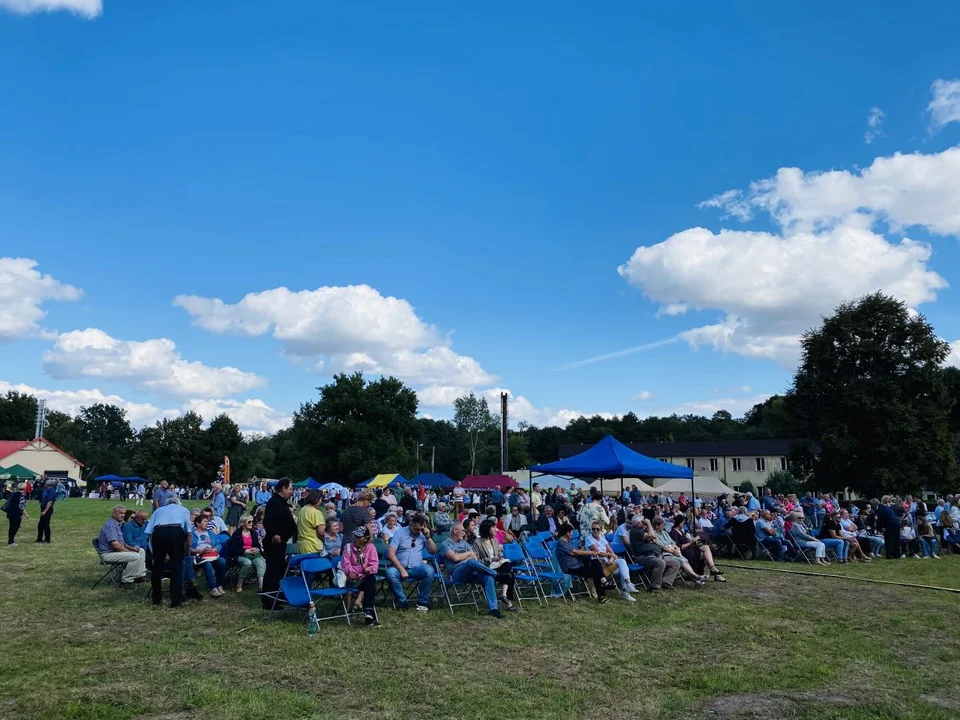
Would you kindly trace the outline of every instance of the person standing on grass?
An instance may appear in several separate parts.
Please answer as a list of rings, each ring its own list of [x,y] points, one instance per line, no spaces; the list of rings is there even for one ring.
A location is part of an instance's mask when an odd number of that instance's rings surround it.
[[[274,593],[278,591],[286,566],[285,562],[287,542],[297,534],[297,525],[288,503],[294,492],[289,478],[282,478],[277,483],[274,493],[265,507],[264,519],[265,541],[263,551],[266,567],[262,589],[264,593]],[[270,610],[274,603],[265,595],[262,600],[264,609]]]
[[[25,492],[25,486],[22,484],[16,486],[10,496],[5,503],[3,507],[7,515],[9,524],[8,537],[8,547],[16,547],[15,538],[24,517],[29,517],[26,512],[26,508],[27,496]]]
[[[900,522],[894,510],[890,505],[891,501],[890,496],[884,496],[882,503],[876,499],[871,499],[870,504],[876,515],[877,527],[884,533],[885,548],[886,559],[901,559]]]
[[[49,478],[44,484],[40,502],[41,506],[41,511],[37,528],[37,543],[44,543],[49,544],[51,541],[51,532],[50,523],[56,500],[55,482]]]
[[[170,578],[171,608],[176,608],[182,605],[185,581],[188,582],[187,596],[197,600],[202,598],[193,584],[193,565],[189,553],[191,542],[191,513],[181,505],[180,499],[174,496],[169,498],[166,505],[153,513],[148,522],[145,531],[151,551],[153,564],[151,578],[153,604],[158,607],[162,602],[162,581],[165,565],[169,558],[170,568]],[[190,574],[185,576],[188,568]]]

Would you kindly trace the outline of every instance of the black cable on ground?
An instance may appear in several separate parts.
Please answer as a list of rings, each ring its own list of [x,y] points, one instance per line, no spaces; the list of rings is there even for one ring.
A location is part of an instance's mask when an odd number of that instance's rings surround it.
[[[758,571],[775,572],[807,576],[834,578],[863,582],[892,585],[913,588],[943,591],[960,594],[960,588],[951,588],[893,581],[865,578],[848,575],[787,569],[768,567],[759,567],[726,563],[719,563],[726,567]]]

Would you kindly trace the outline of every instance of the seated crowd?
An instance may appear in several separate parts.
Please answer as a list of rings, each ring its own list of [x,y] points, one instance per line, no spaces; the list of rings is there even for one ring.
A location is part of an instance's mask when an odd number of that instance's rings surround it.
[[[745,552],[779,561],[804,560],[817,564],[867,562],[880,556],[936,558],[960,529],[960,512],[952,495],[928,513],[923,502],[889,497],[843,508],[830,496],[775,496],[768,491],[759,499],[750,494],[708,501],[638,496],[634,488],[619,498],[604,497],[593,487],[588,494],[533,488],[526,507],[500,494],[487,506],[438,500],[431,518],[410,488],[404,488],[399,502],[391,491],[358,490],[351,504],[333,500],[314,490],[303,493],[297,508],[290,482],[282,479],[270,493],[257,492],[254,512],[248,514],[244,494],[230,493],[228,502],[188,511],[172,492],[152,514],[115,505],[95,544],[104,562],[120,565],[120,588],[131,588],[151,574],[153,603],[162,603],[162,578],[170,577],[171,607],[180,607],[185,599],[201,600],[196,579],[202,576],[211,598],[222,597],[231,583],[237,593],[254,582],[266,610],[278,603],[280,584],[296,558],[327,558],[327,571],[310,580],[348,591],[352,611],[363,615],[366,625],[380,625],[374,604],[379,591],[400,610],[430,611],[438,579],[453,587],[475,587],[493,618],[518,609],[518,583],[538,583],[544,599],[572,597],[576,588],[605,605],[610,590],[632,603],[640,582],[651,593],[673,589],[680,578],[699,590],[709,581],[727,582],[716,562],[717,556],[744,557]],[[213,497],[223,497],[223,490],[215,486]]]

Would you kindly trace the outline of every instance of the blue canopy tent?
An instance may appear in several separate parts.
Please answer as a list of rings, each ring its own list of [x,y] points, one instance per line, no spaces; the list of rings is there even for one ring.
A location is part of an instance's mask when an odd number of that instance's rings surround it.
[[[137,476],[129,476],[122,478],[126,483],[147,484],[148,480],[141,478]]]
[[[94,479],[97,482],[106,482],[120,484],[124,482],[125,478],[112,474],[108,474],[106,475],[100,476]]]
[[[313,490],[317,490],[322,488],[323,484],[309,476],[306,481],[306,488]]]
[[[410,485],[446,489],[453,488],[457,483],[442,473],[420,473],[410,481]]]
[[[677,478],[690,479],[692,497],[694,485],[693,480],[694,474],[691,468],[676,465],[645,456],[631,449],[608,434],[592,447],[574,456],[553,462],[530,467],[530,478],[531,484],[535,477],[549,474],[574,478],[600,479],[601,483],[605,479],[619,479],[622,492],[624,479],[661,478],[673,479]]]

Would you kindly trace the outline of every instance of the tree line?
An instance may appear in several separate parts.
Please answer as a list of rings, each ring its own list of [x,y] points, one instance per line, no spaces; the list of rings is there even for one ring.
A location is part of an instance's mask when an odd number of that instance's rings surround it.
[[[943,366],[950,351],[926,320],[893,298],[876,294],[845,304],[802,338],[803,356],[790,388],[735,418],[728,412],[639,418],[633,412],[617,417],[579,417],[563,427],[537,427],[523,423],[509,432],[509,468],[516,469],[557,459],[561,444],[593,443],[610,434],[625,442],[804,438],[812,442],[789,459],[793,479],[803,487],[836,491],[848,486],[863,494],[956,488],[960,429],[960,370]],[[497,472],[500,465],[499,423],[484,398],[472,394],[456,399],[452,421],[418,417],[417,393],[392,376],[372,380],[358,373],[337,375],[295,413],[291,426],[271,435],[243,435],[235,422],[225,414],[214,417],[206,428],[200,415],[192,412],[134,430],[122,408],[101,403],[82,408],[76,416],[50,411],[45,436],[86,464],[85,475],[132,474],[154,480],[166,479],[188,486],[212,483],[224,455],[231,456],[232,477],[308,477],[350,485],[381,472],[400,472],[408,477],[434,469],[457,480],[467,474]],[[10,392],[0,398],[0,439],[31,439],[37,404],[33,396]]]

